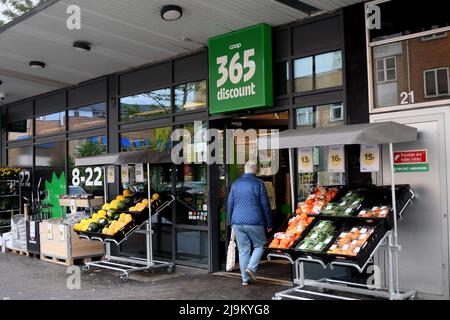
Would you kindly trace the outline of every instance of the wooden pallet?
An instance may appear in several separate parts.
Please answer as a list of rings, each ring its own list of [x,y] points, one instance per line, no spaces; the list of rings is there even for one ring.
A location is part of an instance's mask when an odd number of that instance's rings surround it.
[[[40,260],[56,264],[67,266],[78,265],[82,265],[86,263],[86,262],[99,261],[103,259],[103,256],[86,257],[82,258],[64,258],[54,257],[47,255],[40,254]]]
[[[21,256],[25,256],[27,257],[40,259],[40,255],[38,254],[33,253],[29,252],[19,249],[12,249],[6,248],[6,252]]]

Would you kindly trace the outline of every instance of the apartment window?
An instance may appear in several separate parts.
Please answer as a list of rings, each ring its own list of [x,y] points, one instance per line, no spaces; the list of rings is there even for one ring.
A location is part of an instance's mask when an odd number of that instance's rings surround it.
[[[334,104],[330,105],[330,122],[335,122],[342,121],[344,120],[343,105],[341,104]]]
[[[300,127],[311,127],[311,129],[314,125],[314,108],[312,107],[309,107],[305,108],[297,109],[297,126]]]
[[[397,75],[396,58],[394,57],[388,57],[384,58],[381,58],[376,60],[377,72],[377,82],[380,84],[389,82],[393,82],[397,80]]]
[[[342,72],[342,55],[341,51],[336,51],[299,59],[294,61],[295,92],[306,92],[316,90],[342,86],[343,81]]]
[[[75,109],[69,110],[69,130],[81,130],[105,126],[107,123],[107,107],[106,102],[100,103],[82,107]]]
[[[433,98],[443,96],[448,96],[450,91],[449,78],[449,68],[439,68],[437,69],[428,70],[424,71],[424,89],[426,98]]]
[[[66,112],[59,112],[55,113],[38,117],[35,119],[35,123],[36,135],[38,136],[54,134],[61,133],[65,131],[65,120]]]

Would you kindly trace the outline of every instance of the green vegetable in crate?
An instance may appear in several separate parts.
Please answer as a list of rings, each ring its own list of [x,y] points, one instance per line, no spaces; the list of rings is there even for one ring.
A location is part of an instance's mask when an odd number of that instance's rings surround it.
[[[123,202],[118,202],[117,205],[117,210],[119,211],[123,211],[127,209],[127,205],[122,201]]]
[[[336,229],[335,225],[330,221],[321,221],[310,231],[306,237],[296,248],[296,250],[304,251],[309,252],[323,252],[327,247],[333,239]]]
[[[107,217],[114,220],[115,218],[114,219],[115,215],[119,212],[115,209],[109,209],[107,212]]]
[[[102,228],[106,227],[109,224],[107,219],[103,218],[99,218],[97,222],[98,225]]]
[[[94,233],[98,232],[101,228],[98,223],[93,222],[89,224],[87,231],[90,232]]]
[[[350,191],[341,199],[342,200],[338,203],[329,204],[321,213],[328,216],[353,216],[360,207],[364,199],[364,197],[355,191]]]

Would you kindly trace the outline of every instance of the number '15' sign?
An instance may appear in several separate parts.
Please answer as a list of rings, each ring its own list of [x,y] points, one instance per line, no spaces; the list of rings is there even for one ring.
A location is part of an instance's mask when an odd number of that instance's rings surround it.
[[[78,168],[73,169],[72,174],[72,185],[75,186],[80,186],[83,182],[85,186],[90,187],[99,186],[103,186],[103,182],[102,178],[103,174],[103,171],[101,167],[97,167],[93,168],[92,167],[88,167],[81,170]]]

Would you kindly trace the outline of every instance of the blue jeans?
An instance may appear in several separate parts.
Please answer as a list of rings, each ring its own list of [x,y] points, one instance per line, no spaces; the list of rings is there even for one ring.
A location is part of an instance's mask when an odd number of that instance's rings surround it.
[[[233,225],[233,229],[235,233],[239,252],[239,257],[240,269],[242,277],[243,282],[248,282],[249,280],[248,276],[244,273],[247,268],[256,274],[261,259],[264,253],[264,248],[266,241],[265,226],[241,225]],[[251,244],[253,244],[254,249],[253,254],[251,251]]]

